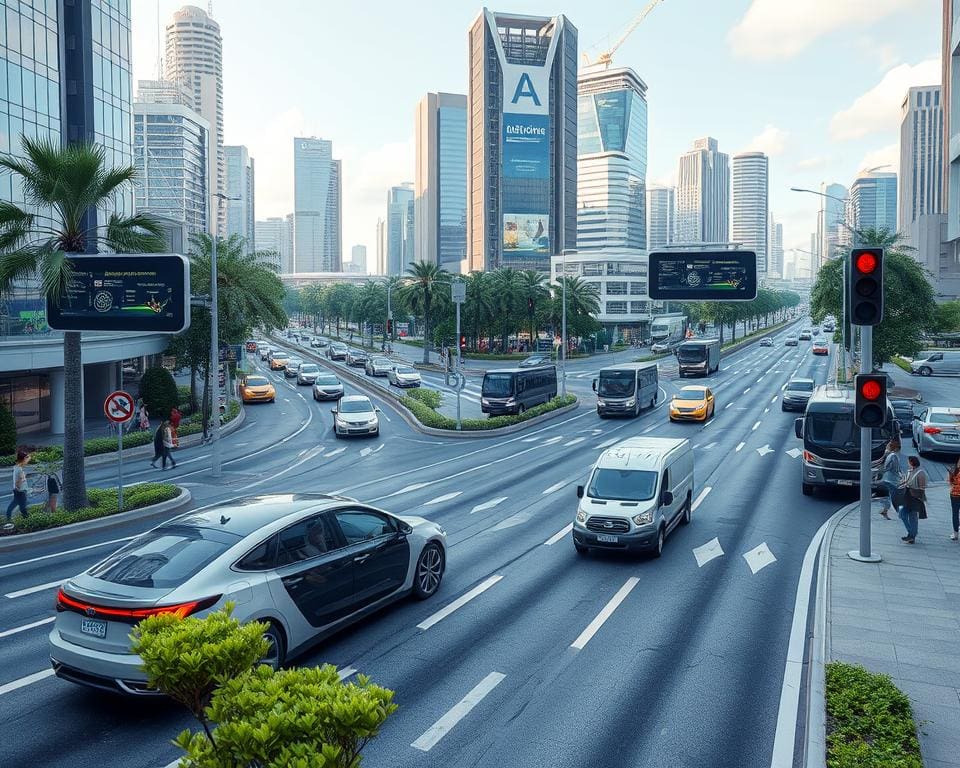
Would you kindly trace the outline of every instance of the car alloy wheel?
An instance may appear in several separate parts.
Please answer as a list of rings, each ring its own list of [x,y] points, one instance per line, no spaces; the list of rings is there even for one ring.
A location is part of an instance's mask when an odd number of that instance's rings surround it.
[[[441,549],[436,543],[430,543],[425,546],[418,560],[414,580],[414,594],[419,599],[427,599],[437,591],[441,582],[444,568],[444,557]]]
[[[918,371],[921,376],[930,376],[932,373],[932,369],[928,366],[922,366]]]
[[[664,527],[661,525],[658,531],[657,539],[655,548],[653,552],[653,557],[658,558],[662,555],[664,544],[665,536],[664,531]]]
[[[266,639],[269,645],[267,653],[262,658],[260,662],[270,667],[276,671],[282,667],[285,655],[283,636],[278,628],[275,624],[270,623],[267,630],[264,633],[264,639]]]

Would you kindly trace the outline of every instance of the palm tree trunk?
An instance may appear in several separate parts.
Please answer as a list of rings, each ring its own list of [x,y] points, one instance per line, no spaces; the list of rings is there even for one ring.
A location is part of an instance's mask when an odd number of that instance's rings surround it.
[[[64,421],[63,505],[69,512],[87,506],[87,498],[85,484],[83,403],[83,394],[82,381],[83,377],[81,335],[79,332],[65,332],[63,348],[64,368]]]
[[[431,344],[430,337],[430,308],[431,310],[429,294],[424,297],[424,325],[423,348],[423,365],[429,364],[429,344]]]
[[[190,403],[191,413],[195,413],[197,410],[197,394],[196,392],[197,388],[196,383],[197,367],[195,364],[191,364],[190,389]]]
[[[534,327],[534,312],[529,313],[530,344],[530,348],[528,351],[532,352],[536,352],[535,328]]]

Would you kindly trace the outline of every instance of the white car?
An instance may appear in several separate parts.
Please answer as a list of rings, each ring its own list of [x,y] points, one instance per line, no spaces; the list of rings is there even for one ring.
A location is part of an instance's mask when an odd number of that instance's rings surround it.
[[[297,373],[297,385],[310,385],[314,384],[321,373],[320,367],[314,363],[302,363],[299,367]]]
[[[420,387],[422,383],[421,375],[414,367],[407,365],[394,365],[389,371],[387,375],[390,384],[401,388],[412,387]]]
[[[368,397],[363,395],[348,395],[342,397],[332,411],[335,437],[367,435],[379,436],[379,416],[380,408],[374,405]]]

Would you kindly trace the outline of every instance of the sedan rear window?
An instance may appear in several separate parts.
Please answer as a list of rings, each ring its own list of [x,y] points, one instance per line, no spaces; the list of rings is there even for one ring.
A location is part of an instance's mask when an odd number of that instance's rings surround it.
[[[947,413],[931,413],[929,415],[928,422],[932,424],[948,425],[955,425],[960,426],[960,414],[955,415]]]
[[[812,381],[791,381],[788,386],[788,390],[799,391],[813,391],[814,385]]]
[[[655,494],[658,475],[653,471],[600,468],[594,472],[587,490],[587,495],[592,498],[629,501],[639,501],[652,499]]]

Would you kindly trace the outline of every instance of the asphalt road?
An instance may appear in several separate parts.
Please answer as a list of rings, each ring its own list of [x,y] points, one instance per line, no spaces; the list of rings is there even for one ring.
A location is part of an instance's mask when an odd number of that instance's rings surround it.
[[[443,524],[449,535],[448,569],[439,593],[427,602],[402,601],[330,639],[295,663],[349,666],[394,689],[400,708],[365,753],[366,766],[729,766],[769,767],[799,571],[809,540],[829,515],[852,498],[842,493],[802,497],[794,414],[780,413],[779,395],[791,375],[808,375],[825,382],[829,360],[811,356],[808,346],[784,348],[782,331],[773,347],[750,347],[723,360],[721,370],[707,380],[717,393],[717,414],[708,424],[669,424],[664,401],[681,384],[664,364],[661,402],[635,420],[598,420],[589,388],[597,360],[570,362],[568,386],[585,399],[581,409],[526,432],[480,440],[427,438],[410,430],[385,401],[380,439],[338,441],[332,436],[329,405],[311,402],[308,389],[279,384],[277,404],[248,408],[248,425],[224,443],[225,477],[214,481],[207,472],[206,447],[184,451],[178,469],[162,475],[191,487],[200,505],[259,492],[337,491],[399,513],[417,513]],[[192,721],[166,701],[125,700],[84,690],[45,674],[54,584],[93,564],[121,540],[149,526],[140,523],[0,556],[0,715],[8,737],[0,741],[0,765],[163,768],[178,756],[169,740]],[[576,506],[575,490],[604,446],[637,434],[688,437],[695,448],[695,508],[692,524],[674,531],[660,560],[574,552],[569,531]]]

